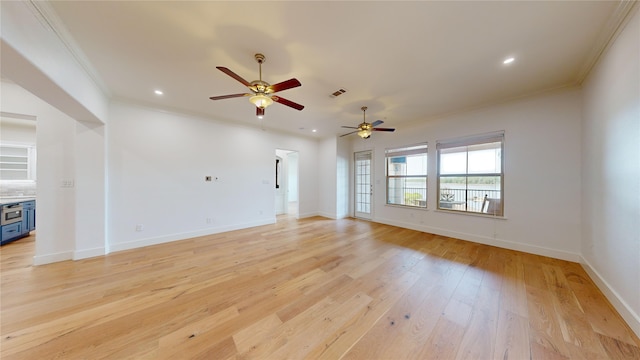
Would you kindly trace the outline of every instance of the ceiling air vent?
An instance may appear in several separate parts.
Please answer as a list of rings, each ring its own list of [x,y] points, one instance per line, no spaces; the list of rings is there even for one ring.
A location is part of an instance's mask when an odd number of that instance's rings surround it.
[[[335,98],[345,93],[347,90],[343,88],[341,88],[331,94],[330,95],[331,98]]]

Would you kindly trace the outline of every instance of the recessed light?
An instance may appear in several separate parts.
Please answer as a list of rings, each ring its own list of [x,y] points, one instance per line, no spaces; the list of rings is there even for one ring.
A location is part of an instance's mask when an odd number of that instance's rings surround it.
[[[318,131],[315,129],[313,129],[312,132],[314,132],[314,133]]]
[[[163,91],[159,90],[155,90],[154,93],[157,95],[163,95]]]
[[[515,58],[513,57],[508,57],[510,58],[506,58],[503,62],[504,65],[509,64],[513,62],[514,62]]]

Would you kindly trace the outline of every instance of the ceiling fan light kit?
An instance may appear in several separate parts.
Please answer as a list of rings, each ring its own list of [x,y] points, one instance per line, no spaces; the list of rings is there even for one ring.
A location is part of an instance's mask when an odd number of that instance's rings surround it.
[[[370,128],[363,128],[363,129],[358,131],[357,135],[364,139],[366,139],[370,137],[372,132]]]
[[[249,100],[252,103],[257,107],[261,109],[265,109],[266,108],[273,103],[273,100],[269,97],[263,94],[257,94],[255,95],[250,97]]]
[[[278,92],[301,86],[300,82],[294,78],[272,85],[266,82],[262,81],[262,71],[261,66],[266,61],[266,57],[262,54],[258,53],[255,58],[259,65],[259,80],[249,82],[232,71],[225,67],[218,66],[216,68],[246,86],[252,93],[234,94],[210,97],[211,100],[219,100],[238,97],[249,97],[249,101],[256,107],[256,116],[261,119],[264,115],[267,107],[276,102],[300,111],[305,107],[302,105],[278,96],[274,96],[271,94]]]

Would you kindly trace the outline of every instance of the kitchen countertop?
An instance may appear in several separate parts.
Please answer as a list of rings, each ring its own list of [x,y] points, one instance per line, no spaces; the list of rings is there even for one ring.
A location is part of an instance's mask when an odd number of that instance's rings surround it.
[[[0,205],[10,204],[15,203],[30,201],[36,200],[36,197],[32,196],[19,196],[17,197],[0,197]]]

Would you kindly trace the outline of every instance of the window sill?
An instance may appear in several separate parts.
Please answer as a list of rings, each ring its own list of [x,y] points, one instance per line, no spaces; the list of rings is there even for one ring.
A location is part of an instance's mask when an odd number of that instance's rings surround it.
[[[385,203],[385,206],[396,208],[412,210],[416,210],[425,211],[430,210],[426,207],[419,207],[415,206],[401,205],[391,204]]]
[[[459,211],[451,210],[437,209],[433,211],[440,213],[453,214],[460,215],[473,216],[477,217],[493,219],[502,220],[507,220],[507,218],[503,216],[498,216],[480,213],[468,212]]]

